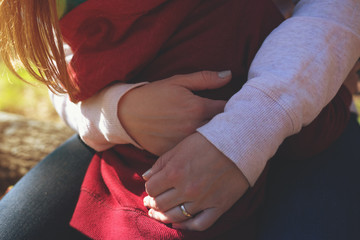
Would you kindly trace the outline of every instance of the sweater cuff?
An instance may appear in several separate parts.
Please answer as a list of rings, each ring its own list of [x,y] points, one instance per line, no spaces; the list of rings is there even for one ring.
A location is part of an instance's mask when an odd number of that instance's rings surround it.
[[[253,86],[245,85],[239,92],[232,97],[226,106],[224,112],[216,116],[207,124],[196,130],[200,133],[225,155],[236,164],[245,176],[251,186],[253,186],[263,170],[267,162],[276,152],[278,148],[285,138],[299,130],[294,127],[292,120],[285,109],[267,94]]]
[[[91,147],[98,151],[103,151],[117,144],[131,144],[139,148],[141,148],[128,134],[119,121],[117,113],[118,109],[118,104],[122,96],[124,96],[128,91],[146,84],[148,82],[141,82],[143,83],[131,84],[118,84],[107,87],[98,94],[91,98],[82,102],[81,105],[81,110],[84,116],[88,116],[89,121],[85,124],[87,128],[81,136],[84,142]]]

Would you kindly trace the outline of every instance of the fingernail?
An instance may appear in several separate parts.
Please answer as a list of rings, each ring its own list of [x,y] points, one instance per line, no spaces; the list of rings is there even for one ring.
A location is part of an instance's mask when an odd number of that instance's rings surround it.
[[[231,70],[228,70],[224,71],[218,72],[218,76],[221,78],[225,78],[231,76]]]
[[[150,175],[152,169],[151,168],[145,172],[142,176],[142,177],[144,180],[148,180],[149,179],[149,175]]]

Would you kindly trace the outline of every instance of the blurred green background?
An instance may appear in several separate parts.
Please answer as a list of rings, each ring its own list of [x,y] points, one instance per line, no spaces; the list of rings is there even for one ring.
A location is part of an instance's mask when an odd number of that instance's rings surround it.
[[[25,79],[26,79],[33,84],[31,85],[20,80],[13,75],[0,60],[0,111],[23,115],[24,116],[33,119],[45,121],[60,121],[60,120],[52,106],[48,93],[47,88],[43,85],[31,80],[31,77],[24,71],[19,71],[19,74]]]

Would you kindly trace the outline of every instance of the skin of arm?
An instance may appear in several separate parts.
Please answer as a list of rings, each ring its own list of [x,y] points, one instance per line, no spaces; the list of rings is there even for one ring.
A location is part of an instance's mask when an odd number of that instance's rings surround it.
[[[197,73],[184,75],[178,75],[167,79],[154,82],[133,90],[122,97],[118,107],[118,116],[123,126],[126,130],[143,148],[152,153],[159,156],[171,149],[182,140],[195,132],[197,128],[205,124],[219,113],[223,112],[224,108],[226,102],[221,100],[213,100],[196,96],[193,91],[218,88],[229,82],[231,78],[231,71],[226,71],[218,73],[214,72],[205,71]]]

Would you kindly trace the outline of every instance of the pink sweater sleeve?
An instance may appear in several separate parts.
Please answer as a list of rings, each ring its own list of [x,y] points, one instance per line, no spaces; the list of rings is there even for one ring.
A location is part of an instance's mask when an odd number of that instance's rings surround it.
[[[143,83],[131,84],[118,83],[104,89],[100,92],[92,97],[76,104],[71,102],[68,95],[56,95],[50,92],[50,97],[56,110],[65,123],[78,133],[84,142],[89,146],[98,151],[103,151],[117,144],[132,144],[139,148],[141,148],[127,133],[121,124],[118,118],[117,111],[118,103],[122,96],[132,89],[148,83],[144,82]]]
[[[270,34],[257,54],[250,69],[248,81],[239,92],[232,97],[227,104],[224,113],[218,115],[207,124],[197,130],[203,135],[214,145],[237,165],[247,178],[250,184],[254,184],[264,168],[266,163],[274,154],[285,138],[300,131],[301,127],[307,125],[318,115],[321,110],[335,95],[360,54],[360,0],[305,0],[299,2],[292,17],[284,22]]]

